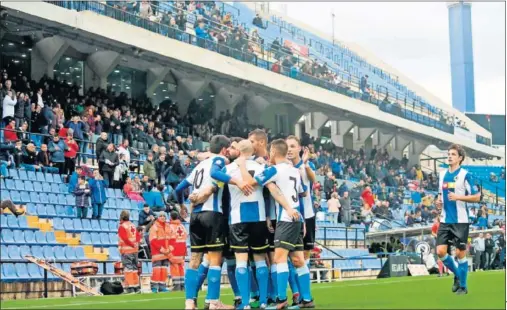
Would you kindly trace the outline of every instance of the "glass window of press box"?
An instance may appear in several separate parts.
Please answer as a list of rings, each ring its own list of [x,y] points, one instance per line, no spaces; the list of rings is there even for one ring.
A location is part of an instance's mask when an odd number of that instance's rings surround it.
[[[122,92],[126,93],[128,97],[136,99],[144,96],[146,88],[146,73],[135,69],[119,66],[117,66],[110,74],[107,79],[107,87],[117,94]]]
[[[54,74],[54,78],[58,80],[58,81],[62,81],[70,85],[76,84],[83,90],[84,75],[84,62],[80,60],[67,56],[63,56],[55,65],[53,70]]]
[[[174,84],[170,82],[165,81],[161,81],[154,91],[150,96],[154,104],[158,105],[159,104],[163,102],[168,101],[174,100],[176,94],[177,86]]]

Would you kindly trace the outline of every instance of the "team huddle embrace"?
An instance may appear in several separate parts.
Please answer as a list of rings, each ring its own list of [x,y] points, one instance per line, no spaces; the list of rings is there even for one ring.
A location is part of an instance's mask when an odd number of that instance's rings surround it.
[[[315,308],[310,289],[309,256],[314,246],[315,232],[315,217],[311,189],[315,179],[315,168],[309,160],[309,150],[302,150],[299,139],[292,136],[272,141],[269,146],[266,133],[261,130],[253,130],[248,139],[234,138],[230,139],[220,134],[211,138],[209,152],[201,155],[200,162],[188,177],[179,184],[175,190],[180,206],[180,213],[183,217],[190,215],[191,258],[185,277],[186,309],[197,309],[197,295],[206,277],[208,286],[204,308],[215,309],[248,309],[253,306],[268,309],[284,309]],[[229,279],[235,296],[234,306],[224,305],[220,300],[220,284],[222,265],[226,260]],[[183,204],[183,191],[191,186],[190,197],[191,205],[189,209]],[[287,287],[290,283],[293,295],[290,305],[287,296]]]

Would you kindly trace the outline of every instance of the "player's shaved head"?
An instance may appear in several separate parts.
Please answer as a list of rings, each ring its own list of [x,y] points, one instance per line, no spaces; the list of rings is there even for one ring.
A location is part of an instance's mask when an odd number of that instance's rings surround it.
[[[237,146],[242,156],[249,156],[253,155],[254,151],[252,143],[248,140],[244,139],[246,140],[239,141]]]
[[[278,139],[271,142],[271,148],[270,148],[272,155],[279,157],[286,157],[287,155],[288,150],[288,146],[285,140],[283,139]]]

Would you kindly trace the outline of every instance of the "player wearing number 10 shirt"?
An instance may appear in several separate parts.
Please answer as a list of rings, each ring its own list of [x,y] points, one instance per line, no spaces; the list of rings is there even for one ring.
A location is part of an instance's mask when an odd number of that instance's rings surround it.
[[[225,233],[222,204],[223,187],[220,187],[203,202],[194,206],[190,218],[190,229],[191,259],[185,277],[186,309],[196,309],[194,300],[196,296],[198,284],[198,274],[197,269],[202,259],[202,255],[207,252],[209,262],[207,299],[210,304],[210,309],[230,309],[231,307],[223,304],[219,301],[222,258],[222,250],[224,246]],[[229,176],[222,171],[226,164],[226,158],[231,144],[228,138],[218,134],[210,139],[210,150],[212,156],[198,164],[187,178],[180,183],[175,190],[180,204],[182,216],[188,212],[183,204],[182,193],[185,188],[192,186],[192,193],[197,193],[201,190],[212,187],[216,181],[235,185],[241,190],[248,191],[251,186],[245,186],[245,182]]]

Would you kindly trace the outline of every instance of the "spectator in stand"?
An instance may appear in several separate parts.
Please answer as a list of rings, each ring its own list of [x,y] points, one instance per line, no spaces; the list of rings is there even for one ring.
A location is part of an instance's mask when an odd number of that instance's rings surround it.
[[[40,170],[40,166],[38,165],[37,158],[37,154],[35,146],[33,143],[29,143],[26,147],[23,153],[22,158],[22,162],[21,167],[28,171],[38,171]]]
[[[366,207],[366,205],[362,208],[361,212],[361,216],[363,220],[363,224],[365,225],[365,232],[369,232],[369,229],[372,222],[373,214],[371,208]]]
[[[480,217],[478,219],[478,224],[477,222],[479,229],[483,230],[488,229],[488,222],[487,215],[484,213],[482,213]]]
[[[51,161],[53,162],[53,166],[57,168],[59,174],[64,174],[65,170],[65,159],[64,152],[68,149],[66,144],[63,140],[62,141],[58,135],[54,135],[52,141],[49,142],[48,148],[51,155]]]
[[[329,200],[331,198],[331,194],[334,190],[335,184],[335,179],[332,173],[333,172],[328,172],[324,181],[324,192],[327,200]]]
[[[339,198],[337,193],[333,192],[331,195],[331,199],[329,199],[327,203],[328,207],[328,212],[330,216],[330,219],[333,224],[338,224],[338,218],[341,205],[338,199]]]
[[[76,198],[77,218],[87,218],[88,208],[90,203],[89,200],[91,193],[89,186],[84,176],[80,176],[78,179],[78,183],[73,192]]]
[[[184,10],[179,10],[177,15],[176,18],[176,23],[180,31],[185,32],[186,30],[186,26],[187,20],[185,15],[183,11]]]
[[[97,139],[96,148],[96,158],[98,162],[98,168],[101,175],[103,175],[103,169],[104,163],[99,160],[101,156],[101,155],[106,149],[109,143],[108,140],[108,133],[106,132],[101,132],[100,134],[100,138]]]
[[[364,189],[362,193],[361,194],[361,198],[363,202],[363,206],[368,209],[371,209],[374,205],[375,204],[374,199],[371,188],[367,183],[365,186],[364,184]]]
[[[41,168],[43,172],[52,173],[59,173],[59,169],[57,167],[53,167],[53,163],[51,159],[51,155],[49,151],[48,150],[48,145],[44,144],[42,144],[40,150],[37,154],[36,160]]]
[[[11,151],[14,150],[14,146],[12,144],[8,145],[3,143],[0,143],[0,178],[8,179],[12,179],[12,176],[9,176],[8,168],[13,168],[16,166],[15,165],[11,156]]]
[[[474,259],[473,263],[475,267],[474,270],[475,271],[482,269],[482,265],[480,264],[484,263],[484,259],[485,243],[484,234],[481,232],[478,237],[475,238],[472,243],[475,254],[474,255]]]
[[[131,199],[139,202],[144,200],[142,196],[142,189],[137,186],[138,185],[133,183],[131,178],[127,176],[126,183],[123,188],[124,193]]]
[[[113,185],[115,168],[119,163],[119,159],[117,154],[115,153],[114,148],[114,144],[110,143],[107,147],[105,151],[103,151],[99,159],[99,161],[103,163],[103,176],[104,178],[107,182],[108,186],[112,186]]]
[[[139,16],[142,18],[147,19],[153,16],[154,15],[152,6],[151,5],[148,1],[144,0],[139,4]]]
[[[30,135],[29,131],[28,130],[28,124],[27,122],[23,122],[21,125],[21,127],[16,130],[18,130],[17,135],[19,140],[21,140],[23,144],[28,144],[30,141],[31,143],[31,137],[35,140],[41,141],[40,136],[36,135]]]
[[[15,107],[15,115],[16,127],[22,126],[21,125],[24,121],[25,123],[25,110],[27,106],[31,105],[31,103],[29,99],[28,94],[20,94]]]
[[[336,157],[334,161],[331,165],[331,170],[335,177],[341,179],[342,177],[342,165],[339,159],[337,158]]]
[[[146,231],[149,231],[149,228],[155,219],[155,215],[148,204],[144,204],[143,208],[144,209],[140,211],[139,216],[139,224],[140,226],[144,226],[146,227]]]
[[[5,125],[10,123],[10,120],[14,118],[14,108],[17,102],[17,100],[15,94],[12,90],[6,91],[6,95],[3,100],[2,113],[2,120],[3,122],[2,127],[6,126]],[[5,83],[10,82],[9,80]]]
[[[4,131],[4,141],[7,143],[13,143],[18,140],[18,137],[16,131],[15,133],[16,127],[16,121],[13,117],[9,122],[7,126],[5,126]]]
[[[119,164],[115,167],[113,181],[113,185],[112,187],[116,189],[122,189],[125,184],[126,179],[128,176],[129,169],[127,161],[125,159],[125,154],[120,154],[119,157]]]
[[[252,23],[254,25],[260,28],[261,28],[265,29],[262,19],[259,15],[260,14],[256,14],[256,15],[253,20]]]
[[[92,208],[92,219],[101,219],[104,207],[104,205],[107,201],[106,192],[107,185],[98,170],[93,170],[93,178],[89,180],[89,187],[91,192]]]
[[[83,174],[83,170],[82,167],[78,166],[74,172],[72,172],[72,174],[69,179],[68,184],[69,193],[73,193],[78,183],[79,179]]]
[[[153,161],[153,153],[151,152],[149,152],[147,156],[147,160],[144,162],[143,167],[143,172],[144,176],[147,176],[149,180],[155,180],[157,179],[157,175],[154,162]]]
[[[68,176],[73,173],[74,170],[76,165],[76,161],[77,153],[79,150],[79,146],[75,140],[74,139],[74,134],[72,129],[68,129],[67,132],[67,136],[65,142],[66,146],[64,154],[65,160],[65,168],[64,170],[66,175]]]

